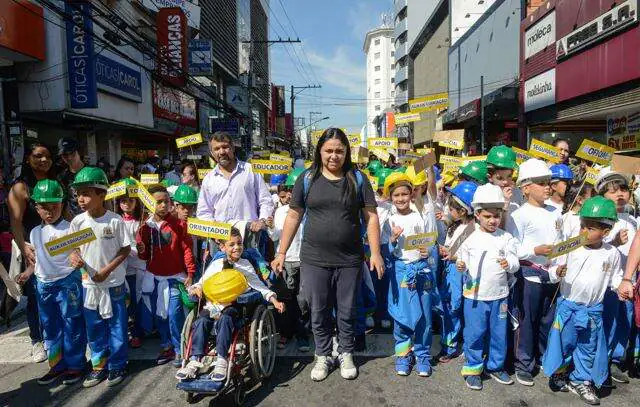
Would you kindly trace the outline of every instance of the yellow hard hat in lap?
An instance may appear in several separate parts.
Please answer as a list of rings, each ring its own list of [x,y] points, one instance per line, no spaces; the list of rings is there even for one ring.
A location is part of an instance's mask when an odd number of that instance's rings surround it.
[[[230,303],[236,300],[238,296],[242,294],[248,288],[248,284],[244,275],[240,272],[234,269],[223,269],[223,270],[206,279],[203,284],[203,292],[208,301],[215,303],[222,304]]]

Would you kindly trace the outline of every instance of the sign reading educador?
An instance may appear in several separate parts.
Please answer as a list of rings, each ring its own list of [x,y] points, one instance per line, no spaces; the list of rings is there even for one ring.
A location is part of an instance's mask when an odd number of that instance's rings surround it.
[[[188,218],[187,223],[187,233],[193,235],[206,238],[228,240],[231,232],[231,225],[226,223],[202,220],[195,218]]]
[[[203,139],[201,133],[198,133],[176,139],[176,142],[177,148],[182,148],[202,143]]]
[[[51,256],[54,256],[79,247],[96,239],[96,236],[91,228],[86,228],[77,232],[69,234],[60,238],[51,241],[45,244],[45,248]]]
[[[280,162],[282,161],[266,160],[252,160],[250,161],[253,171],[254,172],[260,174],[287,174],[291,168],[290,163]]]

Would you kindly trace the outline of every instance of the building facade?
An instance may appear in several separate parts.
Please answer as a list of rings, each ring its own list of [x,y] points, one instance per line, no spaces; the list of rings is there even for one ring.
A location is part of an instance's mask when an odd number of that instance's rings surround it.
[[[366,35],[363,49],[366,55],[366,75],[367,97],[367,135],[375,137],[380,135],[375,124],[376,118],[386,111],[390,110],[394,106],[395,88],[393,81],[395,77],[395,56],[393,36],[394,30],[388,27],[382,27],[369,31]]]
[[[408,80],[409,76],[407,60],[409,47],[408,36],[408,0],[394,0],[394,29],[393,34],[394,38],[396,69],[396,73],[393,79],[395,90],[394,102],[397,111],[403,112],[407,110],[408,104]]]

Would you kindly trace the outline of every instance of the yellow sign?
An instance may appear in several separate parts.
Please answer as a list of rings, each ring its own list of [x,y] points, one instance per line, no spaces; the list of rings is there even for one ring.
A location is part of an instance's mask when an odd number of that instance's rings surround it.
[[[380,137],[376,138],[368,138],[368,149],[397,149],[398,145],[398,139],[389,137]]]
[[[310,168],[312,166],[313,162],[314,161],[305,161],[304,164],[304,168]]]
[[[461,167],[463,162],[463,157],[445,155],[441,155],[439,161],[440,164],[443,164],[443,166],[450,167]]]
[[[144,185],[148,185],[155,184],[159,183],[159,174],[141,174],[140,177],[140,183]]]
[[[585,233],[580,235],[559,243],[553,246],[552,251],[547,257],[551,259],[561,256],[577,249],[585,245],[587,241],[587,234]]]
[[[422,248],[426,248],[432,246],[436,243],[437,237],[437,232],[432,232],[409,236],[405,239],[404,246],[404,250],[413,250]]]
[[[378,182],[378,181],[377,177],[372,176],[368,176],[368,178],[371,184],[373,190],[376,191],[377,191],[379,187]]]
[[[461,142],[465,141],[464,140],[465,129],[460,129],[456,130],[435,131],[432,142],[438,142],[438,143],[449,140],[455,140]]]
[[[127,186],[124,180],[111,185],[108,189],[105,198],[107,200],[114,199],[121,196],[126,194],[127,192]]]
[[[453,149],[460,150],[464,148],[464,141],[462,140],[449,139],[449,140],[440,141],[439,143],[440,147]]]
[[[431,148],[420,148],[416,149],[416,151],[420,156],[429,154],[432,150]]]
[[[311,144],[316,145],[317,145],[320,137],[322,136],[323,132],[322,130],[317,130],[319,131],[313,131],[311,134]]]
[[[138,192],[139,189],[137,185],[132,185],[134,186],[130,186],[127,188],[128,196],[132,198],[138,198],[139,195]]]
[[[395,124],[398,125],[419,121],[421,120],[421,114],[416,112],[410,112],[408,113],[401,113],[395,114]]]
[[[485,161],[487,157],[488,156],[485,155],[481,156],[474,156],[462,157],[462,158],[463,165],[467,165],[465,164],[474,161]]]
[[[274,161],[290,163],[292,160],[290,156],[283,155],[279,154],[273,154],[273,153],[269,155],[269,160]]]
[[[147,209],[151,214],[155,213],[156,207],[156,201],[152,195],[149,192],[144,185],[140,184],[138,186],[138,197],[142,203]]]
[[[287,174],[291,168],[290,164],[279,161],[269,160],[251,160],[250,162],[254,173],[263,174]]]
[[[608,165],[611,161],[615,152],[614,148],[589,140],[585,138],[581,144],[578,150],[575,155],[580,158],[602,165]]]
[[[388,152],[378,148],[373,148],[375,149],[369,149],[369,152],[375,155],[380,159],[385,162],[389,161],[390,157],[390,155]]]
[[[516,162],[519,164],[533,157],[529,154],[529,152],[516,147],[511,147],[511,148],[516,154]]]
[[[442,93],[415,99],[411,99],[409,102],[409,108],[411,113],[417,113],[431,111],[448,107],[448,93]]]
[[[198,178],[201,180],[203,180],[210,171],[211,173],[212,169],[210,168],[201,168],[203,169],[198,169]]]
[[[76,232],[72,233],[49,242],[45,244],[45,248],[51,256],[54,256],[79,247],[92,241],[96,240],[96,236],[91,228],[86,228]]]
[[[291,157],[291,155],[289,151],[282,151],[278,153],[283,156]]]
[[[202,143],[203,141],[203,137],[202,139],[201,133],[197,133],[188,136],[176,139],[176,144],[178,149],[193,145]]]
[[[195,218],[188,218],[187,223],[187,233],[189,234],[206,238],[228,240],[230,236],[232,225],[226,223],[202,220]]]
[[[587,167],[587,170],[585,174],[585,178],[584,181],[594,186],[599,175],[600,170],[591,167]]]
[[[531,144],[529,150],[529,154],[535,157],[543,159],[553,163],[560,163],[560,153],[559,149],[549,144],[543,142],[537,139],[532,139]]]
[[[349,145],[352,147],[361,145],[362,141],[360,134],[350,134],[348,137]]]

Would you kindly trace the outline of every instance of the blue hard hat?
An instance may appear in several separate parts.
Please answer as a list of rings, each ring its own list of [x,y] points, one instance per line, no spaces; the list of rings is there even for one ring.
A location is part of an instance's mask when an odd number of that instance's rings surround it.
[[[551,180],[557,180],[572,181],[574,177],[573,173],[569,166],[565,164],[556,164],[552,166],[551,165],[550,169],[552,173]]]
[[[466,208],[469,213],[473,213],[472,206],[473,197],[478,187],[476,183],[468,181],[464,181],[457,184],[455,188],[447,188],[454,198]]]
[[[432,169],[433,167],[435,177],[435,181],[436,183],[440,181],[442,177],[441,176],[441,170],[435,165],[433,165]]]
[[[287,178],[288,174],[272,174],[270,180],[270,185],[272,186],[276,186],[285,182]]]

